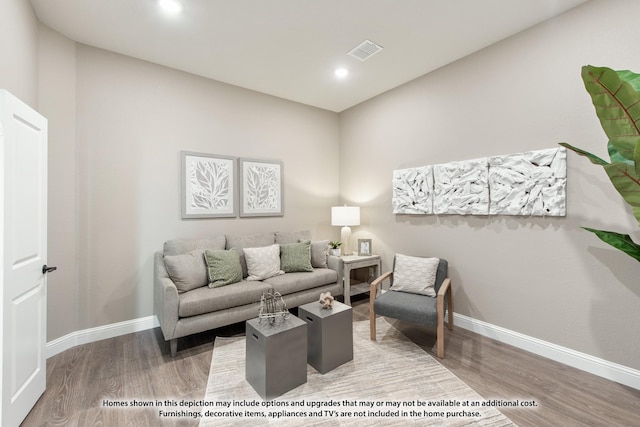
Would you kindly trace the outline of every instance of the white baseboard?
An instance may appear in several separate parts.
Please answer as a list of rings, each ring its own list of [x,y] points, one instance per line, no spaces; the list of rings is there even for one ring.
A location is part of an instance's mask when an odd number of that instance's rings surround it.
[[[73,332],[64,336],[47,343],[45,351],[47,359],[76,346],[141,331],[154,328],[159,326],[158,319],[155,315],[107,325]]]
[[[454,312],[454,325],[462,328],[530,352],[636,389],[640,389],[640,371],[564,347],[535,338]],[[74,332],[47,343],[46,348],[46,358],[51,357],[76,346],[131,333],[154,328],[160,326],[155,315],[132,320]]]
[[[459,314],[454,312],[454,325],[544,357],[619,383],[640,390],[640,371],[564,347],[538,339],[488,323]]]

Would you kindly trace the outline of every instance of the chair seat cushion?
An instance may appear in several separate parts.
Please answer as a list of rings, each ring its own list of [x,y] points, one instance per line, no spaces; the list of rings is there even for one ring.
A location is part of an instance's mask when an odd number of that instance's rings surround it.
[[[388,291],[377,297],[374,303],[374,310],[376,315],[386,316],[413,323],[421,324],[426,326],[433,327],[437,327],[437,298],[419,294],[396,291]]]

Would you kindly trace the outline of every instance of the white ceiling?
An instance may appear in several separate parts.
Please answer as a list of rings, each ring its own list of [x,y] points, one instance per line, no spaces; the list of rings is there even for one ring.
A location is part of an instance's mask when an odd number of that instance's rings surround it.
[[[35,12],[43,23],[77,42],[127,55],[231,84],[332,111],[339,112],[499,41],[587,1],[583,0],[180,0],[185,8],[179,16],[169,16],[158,9],[156,0],[31,0]],[[363,62],[348,55],[349,51],[367,38],[385,49]],[[351,73],[341,81],[333,75],[336,67],[346,67]]]

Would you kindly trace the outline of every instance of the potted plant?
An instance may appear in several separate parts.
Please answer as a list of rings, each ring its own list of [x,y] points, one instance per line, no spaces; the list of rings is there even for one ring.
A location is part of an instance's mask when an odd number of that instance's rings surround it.
[[[584,156],[594,164],[603,167],[615,188],[631,207],[636,219],[640,225],[640,111],[637,107],[640,103],[640,75],[629,71],[618,71],[604,67],[584,66],[582,70],[582,77],[587,91],[591,96],[597,115],[608,138],[609,162],[589,152],[566,143],[559,144],[580,155]],[[640,245],[633,241],[628,234],[583,227],[597,236],[606,243],[640,261]]]
[[[342,244],[342,242],[338,241],[330,241],[329,244],[329,251],[330,255],[339,256],[340,254],[340,247]]]

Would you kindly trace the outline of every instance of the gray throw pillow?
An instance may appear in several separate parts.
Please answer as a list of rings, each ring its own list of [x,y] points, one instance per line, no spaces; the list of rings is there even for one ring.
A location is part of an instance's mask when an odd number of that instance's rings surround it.
[[[307,229],[303,231],[289,232],[275,232],[275,243],[282,245],[283,244],[295,243],[306,240],[311,241],[311,233]]]
[[[204,257],[208,268],[209,286],[211,288],[220,287],[242,281],[243,275],[239,252],[233,248],[229,250],[204,250]]]
[[[313,268],[311,264],[311,257],[310,242],[306,241],[305,242],[284,244],[280,246],[280,269],[286,273],[293,272],[312,272]]]
[[[311,264],[313,268],[328,268],[327,262],[328,246],[329,240],[321,240],[323,241],[310,242],[311,248]],[[300,242],[308,242],[308,240],[300,240]]]
[[[173,281],[177,288],[179,293],[181,293],[207,285],[207,271],[202,249],[197,249],[188,253],[179,255],[164,255],[165,266],[170,277]]]

